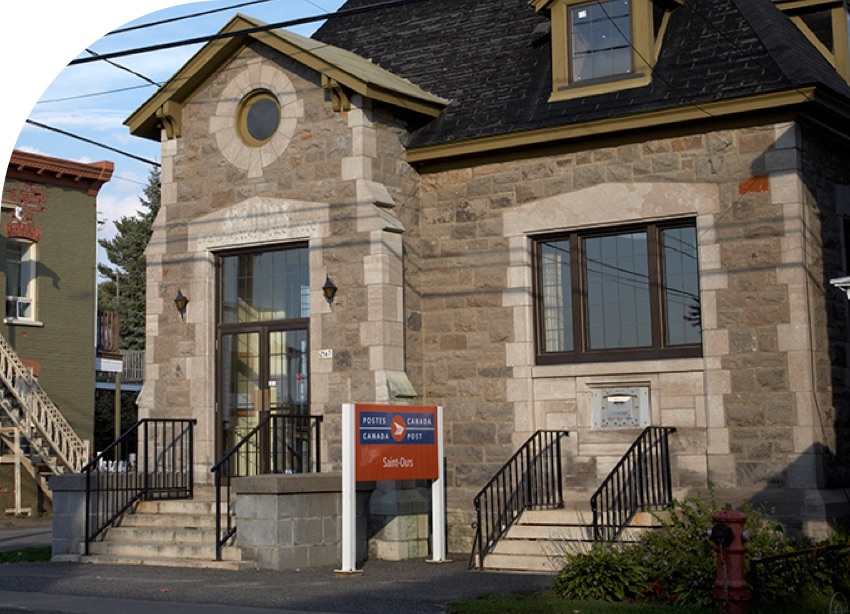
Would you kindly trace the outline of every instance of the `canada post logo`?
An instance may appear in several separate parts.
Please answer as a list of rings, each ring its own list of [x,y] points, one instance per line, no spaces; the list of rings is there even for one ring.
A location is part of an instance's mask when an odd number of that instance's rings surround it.
[[[360,412],[359,424],[360,445],[414,444],[433,445],[435,441],[435,431],[434,416],[430,414],[401,412],[394,414],[383,412]]]

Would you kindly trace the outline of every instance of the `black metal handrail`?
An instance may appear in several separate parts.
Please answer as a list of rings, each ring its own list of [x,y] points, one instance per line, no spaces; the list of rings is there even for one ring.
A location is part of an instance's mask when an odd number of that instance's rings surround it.
[[[491,550],[500,537],[510,528],[518,517],[527,509],[551,509],[563,507],[561,438],[569,435],[568,431],[552,430],[540,430],[535,432],[474,498],[477,520],[476,530],[470,562],[470,567],[482,567],[484,558]]]
[[[750,559],[750,568],[747,579],[753,591],[753,599],[757,604],[761,599],[764,591],[766,578],[781,578],[782,584],[796,589],[795,584],[800,584],[809,581],[816,583],[823,580],[817,572],[820,566],[824,566],[829,569],[835,569],[839,564],[846,569],[850,562],[850,544],[834,544],[808,548],[764,557],[758,557]],[[783,565],[790,559],[801,559],[810,558],[810,564],[808,568],[798,564]],[[832,555],[839,555],[837,561]],[[822,558],[826,558],[826,562],[822,562]],[[770,571],[760,571],[766,569]]]
[[[90,545],[106,528],[114,525],[117,520],[137,502],[143,500],[193,498],[194,428],[197,421],[193,419],[142,419],[80,470],[86,476],[85,555],[89,555]]]
[[[673,504],[669,443],[669,435],[677,430],[672,427],[647,427],[633,444],[590,499],[593,518],[593,535],[595,541],[614,541],[619,538],[623,530],[631,521],[638,510],[669,508]]]
[[[319,473],[321,469],[321,430],[322,416],[291,414],[269,413],[263,420],[228,451],[210,470],[215,474],[216,502],[216,547],[217,559],[221,561],[223,548],[235,536],[237,528],[231,478],[265,474]]]

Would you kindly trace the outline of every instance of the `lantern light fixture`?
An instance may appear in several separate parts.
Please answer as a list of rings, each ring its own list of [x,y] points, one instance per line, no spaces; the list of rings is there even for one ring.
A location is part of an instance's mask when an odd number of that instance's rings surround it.
[[[333,302],[338,289],[336,285],[330,280],[329,276],[326,276],[326,280],[322,288],[322,292],[324,297],[330,306]]]
[[[174,300],[174,303],[182,320],[185,319],[185,314],[189,298],[182,294],[182,289],[178,289],[178,293]]]

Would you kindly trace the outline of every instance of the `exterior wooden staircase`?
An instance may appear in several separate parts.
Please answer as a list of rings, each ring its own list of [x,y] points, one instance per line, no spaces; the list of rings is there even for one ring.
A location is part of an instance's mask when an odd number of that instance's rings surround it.
[[[231,570],[255,569],[255,562],[243,561],[238,546],[227,546],[222,551],[222,560],[217,560],[216,536],[215,493],[212,488],[196,488],[193,499],[141,501],[137,503],[131,512],[126,513],[89,544],[90,555],[82,558],[81,562],[104,564],[147,565],[174,567]]]
[[[47,497],[52,497],[47,485],[47,477],[57,474],[79,472],[87,461],[89,453],[89,442],[79,438],[57,407],[53,404],[32,373],[5,338],[0,334],[0,445],[6,452],[3,460],[18,462],[37,482]]]
[[[566,555],[589,550],[596,542],[637,542],[643,533],[660,528],[674,499],[670,473],[668,437],[675,429],[649,427],[642,433],[591,497],[580,499],[574,491],[567,500],[563,491],[560,440],[569,434],[562,431],[539,431],[529,439],[489,482],[475,499],[478,521],[470,565],[483,570],[504,570],[554,573],[561,569]]]

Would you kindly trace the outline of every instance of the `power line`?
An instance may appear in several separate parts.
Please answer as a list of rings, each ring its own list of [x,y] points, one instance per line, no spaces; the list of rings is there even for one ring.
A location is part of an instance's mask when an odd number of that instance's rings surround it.
[[[105,61],[109,64],[121,70],[129,73],[157,87],[161,87],[161,84],[134,70],[107,59]],[[88,48],[84,50],[92,56],[98,59],[101,55]]]
[[[161,167],[160,163],[120,150],[109,145],[104,144],[82,136],[77,135],[27,118],[26,123],[31,125],[76,139],[111,151],[119,154],[157,167]]]
[[[103,36],[108,36],[123,33],[154,27],[188,19],[195,18],[227,11],[247,6],[269,2],[274,0],[254,0],[211,10],[164,19],[158,21],[121,28],[112,31]],[[323,10],[322,7],[317,7]]]
[[[144,85],[132,86],[110,90],[79,95],[60,98],[43,100],[39,100],[36,104],[44,104],[70,101],[89,98],[106,95],[121,93],[134,90],[150,87],[150,85]]]
[[[69,62],[68,66],[78,65],[132,55],[164,50],[179,47],[238,37],[245,35],[263,32],[275,29],[286,28],[326,20],[333,17],[341,17],[365,13],[371,11],[392,8],[425,1],[423,0],[390,0],[371,5],[308,17],[248,28],[232,32],[220,33],[143,47],[101,54],[99,57],[90,57],[78,58]]]

